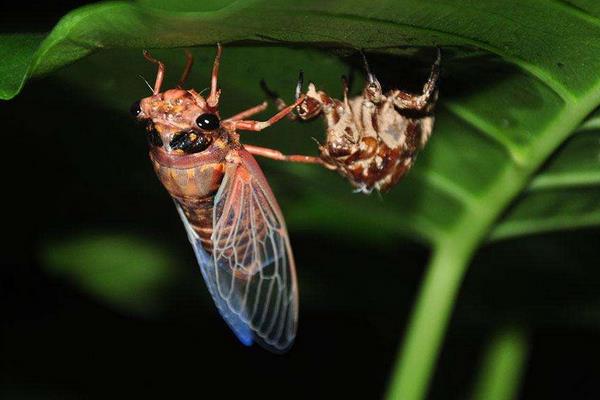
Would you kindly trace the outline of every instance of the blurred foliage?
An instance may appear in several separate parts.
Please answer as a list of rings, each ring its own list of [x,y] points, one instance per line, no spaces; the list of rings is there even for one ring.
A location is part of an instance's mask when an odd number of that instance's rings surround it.
[[[223,114],[227,115],[260,102],[264,97],[257,83],[263,78],[286,99],[291,99],[298,68],[330,94],[341,94],[340,74],[355,76],[352,93],[360,92],[362,71],[356,49],[364,48],[384,87],[397,86],[419,91],[434,54],[424,47],[440,46],[443,54],[440,99],[433,138],[406,179],[382,198],[352,194],[349,185],[333,173],[308,166],[285,165],[261,161],[287,218],[292,235],[318,231],[327,236],[342,236],[368,249],[396,244],[401,236],[429,245],[434,253],[409,328],[390,395],[410,399],[423,398],[461,281],[475,252],[485,241],[600,224],[598,154],[600,150],[599,115],[589,115],[600,103],[600,9],[590,0],[546,2],[538,1],[432,1],[404,0],[399,2],[284,0],[182,2],[148,0],[135,3],[109,2],[83,7],[65,16],[48,36],[25,34],[0,36],[0,97],[10,99],[20,91],[27,79],[50,74],[61,82],[63,94],[75,93],[71,104],[58,104],[55,113],[77,113],[79,100],[98,108],[97,116],[77,115],[82,126],[64,126],[48,117],[44,130],[65,139],[60,154],[70,161],[71,173],[82,174],[86,164],[95,163],[104,167],[90,178],[92,189],[108,206],[117,201],[101,193],[124,187],[137,195],[118,199],[137,211],[136,217],[125,215],[122,220],[132,224],[152,219],[157,226],[178,223],[175,214],[158,215],[152,208],[172,206],[160,188],[151,188],[149,166],[143,163],[142,132],[124,124],[129,103],[147,94],[144,83],[135,76],[140,73],[151,80],[156,71],[140,56],[140,48],[194,47],[196,62],[190,85],[199,89],[206,87],[216,40],[226,44],[221,75]],[[113,303],[131,304],[132,299],[117,286],[113,294],[103,275],[86,274],[88,262],[101,247],[112,248],[115,238],[87,238],[93,241],[48,246],[44,258],[48,265]],[[243,135],[243,142],[274,146],[285,152],[316,153],[312,138],[323,139],[322,123],[293,124],[287,120],[263,133]],[[107,274],[120,273],[152,303],[152,294],[160,291],[142,289],[144,281],[153,287],[156,278],[168,274],[159,248],[152,248],[159,255],[145,277],[140,263],[129,272],[122,261],[106,262]],[[182,50],[155,50],[155,55],[166,61],[168,82],[174,82],[183,63]],[[134,241],[128,250],[149,262],[148,247]],[[369,296],[393,296],[393,291],[380,290],[377,278],[373,278]],[[324,260],[299,253],[297,258],[312,260],[318,277]],[[318,279],[311,279],[306,291],[310,299],[319,287]],[[348,283],[366,266],[353,264]],[[67,195],[56,207],[68,210],[72,201]],[[98,143],[107,144],[104,152],[87,152],[80,149],[97,148]],[[570,137],[587,116],[589,121]],[[130,165],[125,175],[119,165]],[[39,96],[51,100],[52,93]],[[66,132],[86,132],[78,136]]]
[[[166,294],[166,290],[176,276],[172,255],[162,246],[147,239],[121,233],[109,234],[90,234],[80,233],[72,237],[60,241],[52,240],[48,242],[40,255],[49,272],[78,286],[88,294],[103,301],[124,312],[152,315],[163,311],[165,304],[163,299]]]
[[[516,326],[502,327],[489,342],[488,349],[479,372],[478,386],[476,387],[472,397],[473,400],[510,400],[518,397],[519,390],[519,386],[523,373],[524,366],[527,358],[527,353],[528,347],[526,334],[522,328]]]

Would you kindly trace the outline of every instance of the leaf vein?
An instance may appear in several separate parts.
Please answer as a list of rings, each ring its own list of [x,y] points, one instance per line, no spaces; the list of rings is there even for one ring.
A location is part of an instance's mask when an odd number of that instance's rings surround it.
[[[506,151],[515,164],[521,166],[526,163],[526,154],[512,141],[496,127],[468,109],[456,103],[445,102],[443,107],[455,116],[498,144]]]

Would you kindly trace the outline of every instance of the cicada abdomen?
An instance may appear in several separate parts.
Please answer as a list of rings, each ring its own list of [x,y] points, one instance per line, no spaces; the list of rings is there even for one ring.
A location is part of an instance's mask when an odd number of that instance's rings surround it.
[[[192,89],[182,89],[192,63],[190,54],[178,87],[160,92],[165,69],[164,64],[145,53],[146,58],[159,66],[153,95],[134,103],[131,110],[137,119],[146,123],[151,161],[158,177],[175,202],[209,291],[220,313],[242,343],[247,345],[258,343],[275,352],[286,351],[294,342],[298,315],[298,294],[294,261],[283,216],[275,198],[261,170],[251,154],[278,151],[251,146],[244,147],[239,140],[238,130],[260,131],[285,117],[302,101],[303,97],[268,120],[263,122],[246,119],[266,108],[266,102],[226,119],[221,119],[218,109],[220,93],[217,84],[221,47],[219,46],[213,68],[210,93],[206,99]],[[298,162],[321,162],[310,157],[299,157]]]

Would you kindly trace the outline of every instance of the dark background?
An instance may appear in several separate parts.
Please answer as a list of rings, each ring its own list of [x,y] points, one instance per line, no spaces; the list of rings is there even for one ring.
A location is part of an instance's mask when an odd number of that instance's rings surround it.
[[[3,146],[4,251],[0,257],[1,338],[0,395],[4,398],[98,398],[163,396],[178,397],[186,392],[210,398],[241,396],[252,398],[381,398],[429,255],[426,248],[406,240],[394,246],[359,243],[341,235],[331,236],[318,231],[290,231],[301,285],[301,316],[297,342],[290,353],[277,357],[258,348],[245,348],[236,341],[211,304],[171,201],[156,179],[147,160],[144,135],[111,136],[110,126],[133,131],[138,129],[125,113],[117,114],[82,97],[52,76],[30,83],[16,99],[0,104]],[[600,320],[598,254],[598,229],[515,239],[484,247],[477,255],[463,284],[429,396],[436,399],[461,399],[469,396],[489,337],[502,325],[518,323],[528,331],[530,350],[521,393],[521,399],[599,399]],[[176,278],[162,289],[160,312],[117,307],[89,293],[82,286],[47,267],[48,249],[56,242],[82,233],[117,232],[144,238],[176,256]],[[2,15],[2,31],[46,31],[78,1],[52,4],[33,3]],[[270,164],[265,162],[265,171],[270,180]]]

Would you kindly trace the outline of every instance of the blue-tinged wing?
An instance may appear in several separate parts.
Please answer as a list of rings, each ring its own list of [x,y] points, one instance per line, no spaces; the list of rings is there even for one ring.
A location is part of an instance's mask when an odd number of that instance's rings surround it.
[[[243,344],[250,345],[255,342],[274,352],[284,352],[290,348],[295,338],[298,315],[298,292],[293,257],[283,216],[267,182],[253,157],[245,149],[236,150],[236,162],[227,163],[223,180],[214,200],[212,245],[213,250],[211,255],[203,248],[199,236],[192,228],[181,207],[177,207],[195,253],[208,288],[220,313]]]
[[[249,346],[253,344],[253,334],[245,322],[234,312],[230,308],[225,300],[219,293],[216,283],[216,274],[214,261],[213,257],[204,250],[201,243],[200,238],[188,221],[181,207],[176,202],[176,207],[183,223],[189,240],[193,248],[204,279],[217,308],[226,322],[243,344]]]
[[[242,148],[236,152],[238,161],[227,164],[224,178],[214,202],[213,253],[216,269],[216,284],[219,294],[231,311],[253,331],[255,341],[273,352],[284,352],[292,345],[295,338],[298,314],[298,293],[294,261],[283,216],[267,182],[253,157]]]

